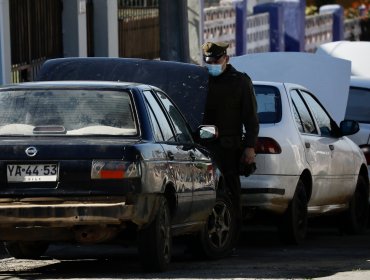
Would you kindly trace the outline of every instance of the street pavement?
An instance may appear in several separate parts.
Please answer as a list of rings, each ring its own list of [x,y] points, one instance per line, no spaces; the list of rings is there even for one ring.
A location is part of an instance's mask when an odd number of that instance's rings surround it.
[[[197,279],[261,279],[275,280],[279,279],[366,280],[370,280],[370,230],[363,234],[356,236],[342,235],[338,230],[330,228],[326,229],[310,229],[306,242],[298,246],[288,246],[281,243],[275,230],[268,228],[254,228],[244,232],[240,243],[233,255],[225,259],[212,261],[200,260],[195,260],[189,255],[184,253],[186,248],[181,243],[175,242],[173,259],[168,271],[163,273],[144,273],[139,264],[136,249],[113,245],[85,246],[70,245],[66,246],[58,244],[51,246],[46,255],[39,260],[16,260],[7,256],[0,261],[0,279],[6,280],[15,279],[68,279],[72,280],[85,279],[101,279],[105,280],[116,279],[184,279],[188,280]]]

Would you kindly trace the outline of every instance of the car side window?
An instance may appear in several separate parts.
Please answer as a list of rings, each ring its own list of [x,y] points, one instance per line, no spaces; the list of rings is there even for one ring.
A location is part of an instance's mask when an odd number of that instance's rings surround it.
[[[258,85],[254,85],[258,111],[258,117],[260,123],[276,123],[280,122],[281,118],[281,105],[280,92],[277,88],[272,86]]]
[[[293,112],[295,121],[297,124],[298,128],[301,133],[318,134],[314,121],[305,103],[302,99],[300,95],[297,90],[293,90],[291,91],[291,95],[293,106]]]
[[[149,104],[147,103],[149,111],[151,121],[153,126],[154,134],[154,135],[156,142],[160,142],[164,141],[163,135],[161,129],[159,125],[158,120],[153,111],[153,110]]]
[[[355,87],[350,87],[346,112],[345,119],[351,120],[355,120],[362,123],[370,123],[370,112],[369,108],[370,100],[370,90],[365,88]]]
[[[168,113],[173,123],[176,134],[177,140],[182,143],[186,143],[193,142],[191,134],[188,129],[188,128],[184,119],[178,110],[168,98],[162,92],[156,91],[157,96],[159,97],[161,101]]]
[[[168,142],[175,141],[175,137],[172,130],[167,118],[161,107],[153,95],[151,91],[144,91],[144,95],[149,107],[149,112],[152,119],[153,127],[155,131],[155,137],[158,137],[159,142],[162,138],[162,140]],[[158,135],[159,133],[164,136],[163,137],[159,135]],[[159,128],[160,132],[156,129]]]
[[[315,118],[322,136],[333,137],[337,136],[336,135],[337,129],[336,130],[335,124],[319,102],[310,94],[308,92],[302,91],[301,91],[303,96],[307,102]]]

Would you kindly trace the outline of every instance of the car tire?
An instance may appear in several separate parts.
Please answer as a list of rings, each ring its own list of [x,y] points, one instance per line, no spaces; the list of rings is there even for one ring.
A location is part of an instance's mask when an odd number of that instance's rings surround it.
[[[304,184],[300,179],[297,184],[296,190],[292,200],[289,204],[288,208],[284,214],[281,220],[278,228],[281,240],[287,244],[296,245],[302,243],[306,236],[307,230],[308,211],[307,206],[308,202]]]
[[[4,246],[9,255],[17,259],[37,259],[44,254],[47,250],[49,246],[50,245],[46,242],[40,241],[6,241],[8,242],[4,242]]]
[[[236,240],[237,229],[236,218],[234,212],[234,208],[228,195],[221,191],[217,196],[215,204],[204,226],[198,235],[197,235],[189,241],[188,246],[193,256],[202,259],[219,259],[229,255],[234,247]]]
[[[154,219],[150,225],[140,230],[138,234],[138,249],[141,262],[144,269],[149,272],[162,272],[166,270],[171,260],[172,248],[172,241],[170,219],[170,212],[168,203],[165,197],[161,196],[160,199],[160,203],[158,211]]]
[[[358,178],[355,192],[352,197],[349,203],[349,207],[343,214],[343,219],[339,219],[342,221],[341,226],[342,231],[348,234],[358,234],[364,232],[367,227],[368,222],[369,210],[368,198],[369,196],[369,188],[365,180],[361,174]]]

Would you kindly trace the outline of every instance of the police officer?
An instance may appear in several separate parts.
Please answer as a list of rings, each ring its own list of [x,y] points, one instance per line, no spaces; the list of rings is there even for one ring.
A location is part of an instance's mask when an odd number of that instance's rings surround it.
[[[227,54],[228,43],[222,42],[206,42],[202,47],[204,61],[209,73],[209,91],[207,96],[203,120],[203,124],[212,125],[217,126],[219,135],[217,140],[207,145],[224,176],[225,182],[232,196],[232,202],[236,210],[238,227],[239,232],[241,228],[241,188],[239,175],[254,172],[251,169],[255,163],[255,146],[259,130],[259,125],[257,113],[257,106],[253,86],[250,78],[247,74],[237,71],[233,66],[229,64],[229,57]]]

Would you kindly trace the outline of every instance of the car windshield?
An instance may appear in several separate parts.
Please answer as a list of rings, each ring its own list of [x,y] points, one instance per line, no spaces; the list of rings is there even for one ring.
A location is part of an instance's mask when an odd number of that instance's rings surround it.
[[[281,119],[281,106],[279,90],[276,87],[272,86],[258,85],[254,85],[254,88],[258,107],[258,111],[259,122],[263,124],[272,123],[278,123]]]
[[[76,89],[32,89],[30,90],[24,90],[4,91],[0,92],[0,136],[61,135],[117,135],[130,136],[138,134],[134,119],[130,96],[128,92]]]
[[[359,122],[362,123],[370,123],[370,112],[369,108],[370,100],[370,90],[368,89],[357,87],[351,87],[350,90],[348,98],[348,103],[346,111],[346,114],[345,118],[350,120],[354,120]]]

